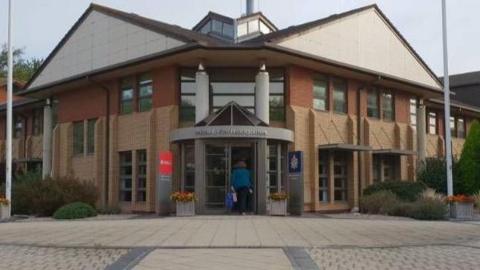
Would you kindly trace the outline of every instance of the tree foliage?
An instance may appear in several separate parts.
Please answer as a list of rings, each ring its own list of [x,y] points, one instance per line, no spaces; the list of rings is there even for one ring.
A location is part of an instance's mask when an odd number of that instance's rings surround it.
[[[37,58],[24,58],[24,49],[18,48],[13,50],[13,62],[14,66],[13,71],[13,76],[14,80],[23,82],[27,82],[33,75],[40,66],[44,60]],[[7,47],[4,43],[0,52],[0,79],[6,80],[7,76],[8,62],[8,52]]]
[[[459,192],[455,191],[457,193],[474,194],[480,190],[480,123],[475,120],[472,124],[465,142],[458,166],[458,177],[460,181],[460,188]]]

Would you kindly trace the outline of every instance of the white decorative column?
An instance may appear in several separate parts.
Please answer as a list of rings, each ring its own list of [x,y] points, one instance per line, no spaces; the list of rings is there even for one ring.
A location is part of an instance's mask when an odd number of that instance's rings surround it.
[[[423,102],[423,100],[419,100],[419,104],[417,110],[417,131],[416,129],[417,135],[417,154],[418,160],[417,160],[419,165],[423,164],[426,158],[426,108]]]
[[[49,177],[51,173],[52,167],[52,132],[53,128],[52,117],[52,107],[51,100],[47,97],[46,102],[44,107],[43,124],[43,135],[42,170],[42,174],[43,178]]]
[[[258,118],[267,124],[269,124],[269,74],[266,70],[265,64],[263,62],[260,66],[260,69],[255,79],[255,113]]]
[[[201,121],[209,115],[209,77],[206,71],[205,71],[202,63],[200,63],[198,67],[198,71],[196,73],[196,85],[195,108],[195,124]]]

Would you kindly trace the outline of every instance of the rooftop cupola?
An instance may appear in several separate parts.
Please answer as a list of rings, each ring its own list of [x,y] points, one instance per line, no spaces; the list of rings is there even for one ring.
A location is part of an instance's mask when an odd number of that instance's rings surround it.
[[[235,43],[237,43],[254,38],[260,35],[267,34],[278,30],[274,24],[260,12],[255,12],[254,4],[255,0],[246,0],[246,13],[240,17],[236,19],[212,12],[209,12],[197,25],[193,27],[193,30],[210,36]]]

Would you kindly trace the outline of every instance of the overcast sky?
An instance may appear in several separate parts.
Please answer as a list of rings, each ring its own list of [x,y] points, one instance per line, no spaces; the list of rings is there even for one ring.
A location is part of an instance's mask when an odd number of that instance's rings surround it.
[[[380,0],[376,1],[362,0],[256,0],[256,10],[262,11],[277,27],[282,28],[317,19],[369,4],[376,3],[437,75],[443,74],[441,27],[441,0]],[[14,46],[24,48],[27,55],[45,58],[90,4],[88,0],[14,0]],[[138,14],[143,16],[189,28],[196,24],[209,10],[237,18],[245,9],[245,0],[95,0],[96,3]],[[451,74],[480,70],[480,0],[448,0],[449,65]],[[0,43],[7,43],[7,0],[0,0]]]

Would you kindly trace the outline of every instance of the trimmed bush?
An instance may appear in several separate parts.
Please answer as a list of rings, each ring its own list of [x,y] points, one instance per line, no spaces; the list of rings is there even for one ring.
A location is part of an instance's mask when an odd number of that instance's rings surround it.
[[[417,201],[412,203],[411,204],[411,208],[407,210],[407,215],[412,218],[422,220],[441,220],[445,219],[447,212],[447,206],[444,202],[440,200],[430,199],[421,199]]]
[[[447,194],[446,166],[446,161],[442,158],[427,158],[419,168],[417,172],[417,181],[424,183],[428,187],[434,189],[434,190],[443,194]],[[455,193],[461,189],[460,177],[458,175],[458,163],[456,160],[452,160],[453,172],[454,181],[453,181]]]
[[[387,215],[392,213],[392,212],[397,206],[400,202],[397,197],[393,192],[387,190],[383,190],[371,194],[362,196],[359,202],[361,212],[371,214],[380,214]]]
[[[458,163],[458,175],[461,180],[460,185],[460,189],[455,191],[455,193],[464,194],[468,194],[470,195],[480,191],[480,123],[475,120],[472,124],[465,142],[460,159]]]
[[[82,202],[74,202],[61,207],[57,210],[55,212],[52,216],[56,219],[77,219],[96,216],[97,214],[96,210],[90,205]]]
[[[42,180],[40,176],[36,177],[29,175],[24,177],[20,177],[12,184],[12,212],[15,214],[21,214],[43,216],[50,216],[60,207],[67,204],[80,201],[88,204],[94,206],[97,200],[97,190],[93,182],[85,181],[70,177],[53,178],[49,178]]]
[[[363,195],[370,195],[377,192],[382,191],[389,191],[396,195],[399,200],[406,201],[415,201],[419,196],[426,188],[424,184],[420,182],[402,181],[392,181],[386,182],[376,183],[368,187],[363,191]]]

